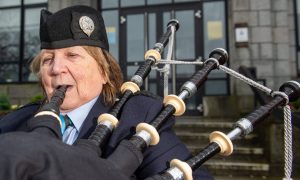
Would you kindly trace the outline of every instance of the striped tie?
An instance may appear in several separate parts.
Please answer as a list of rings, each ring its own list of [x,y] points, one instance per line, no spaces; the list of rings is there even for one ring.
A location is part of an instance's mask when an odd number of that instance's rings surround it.
[[[77,135],[77,131],[75,127],[70,118],[66,115],[64,117],[66,130],[64,131],[62,139],[64,143],[71,145],[73,144],[76,139],[78,134]]]

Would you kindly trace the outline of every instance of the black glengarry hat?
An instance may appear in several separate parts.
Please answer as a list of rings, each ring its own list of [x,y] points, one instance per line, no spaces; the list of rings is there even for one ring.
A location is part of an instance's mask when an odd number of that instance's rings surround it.
[[[64,48],[74,46],[83,46],[83,45],[99,47],[109,51],[109,46],[104,22],[100,12],[90,7],[86,6],[73,6],[61,10],[55,13],[54,14],[46,10],[41,10],[40,31],[41,49],[53,49]]]

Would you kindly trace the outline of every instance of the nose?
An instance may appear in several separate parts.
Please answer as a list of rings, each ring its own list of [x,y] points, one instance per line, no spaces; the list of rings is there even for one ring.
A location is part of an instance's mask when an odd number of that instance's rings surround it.
[[[67,72],[67,68],[65,58],[64,60],[63,56],[59,55],[55,55],[55,57],[54,57],[51,71],[53,75],[57,75],[62,73]]]

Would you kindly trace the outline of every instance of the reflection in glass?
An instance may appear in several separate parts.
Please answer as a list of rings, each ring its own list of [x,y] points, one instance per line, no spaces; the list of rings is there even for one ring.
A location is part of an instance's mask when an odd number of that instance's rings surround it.
[[[43,3],[47,3],[47,0],[24,0],[24,3],[27,4],[34,4]]]
[[[134,74],[137,70],[138,68],[138,66],[127,66],[127,79],[130,79]]]
[[[20,30],[20,9],[15,8],[17,9],[1,10],[0,11],[0,55],[1,53],[0,60],[0,82],[8,82],[17,81],[18,79],[17,70],[19,69],[13,65],[8,63],[17,63],[19,59],[19,52]]]
[[[184,11],[176,11],[176,19],[178,19],[180,23],[180,31],[176,31],[176,59],[182,60],[185,59],[195,59],[195,36],[194,11],[192,10],[188,10]],[[178,77],[189,78],[195,71],[195,67],[197,66],[191,65],[176,65],[176,74]]]
[[[139,66],[138,65],[136,66],[127,66],[127,79],[130,79],[134,74],[137,70]],[[148,78],[155,79],[157,75],[157,71],[152,69],[150,72],[150,75],[149,73]]]
[[[135,74],[139,67],[138,65],[134,66],[127,66],[127,77],[124,77],[128,80]]]
[[[207,2],[203,4],[204,28],[204,58],[208,58],[209,53],[214,49],[217,48],[224,48],[226,47],[225,26],[225,8],[224,2]],[[225,73],[221,71],[213,71],[209,74],[208,78],[215,78],[226,77]]]
[[[152,13],[151,12],[148,16],[148,21],[149,19],[148,24],[148,45],[147,49],[150,49],[154,47],[154,46],[157,41],[156,36],[156,14]]]
[[[24,48],[23,69],[23,80],[26,81],[35,81],[37,80],[35,76],[31,74],[29,69],[29,65],[31,61],[38,53],[40,49],[39,31],[40,11],[43,8],[41,7],[37,8],[34,8],[26,9],[25,14],[25,28],[24,41],[25,43]]]
[[[171,3],[173,1],[169,0],[147,0],[147,3],[148,5],[161,4]]]
[[[205,48],[204,53],[204,57],[208,57],[209,54],[213,49],[218,48],[224,48],[226,47],[225,40],[226,40],[225,33],[225,8],[224,2],[205,2],[203,5],[204,35],[204,46]]]
[[[122,0],[120,1],[121,3],[121,7],[136,6],[146,5],[145,4],[145,0]]]
[[[169,12],[164,12],[163,15],[163,21],[164,33],[166,31],[167,25],[171,19],[171,13]]]
[[[208,95],[225,95],[229,92],[227,92],[227,88],[226,84],[227,86],[226,80],[207,80],[205,83],[205,94]]]
[[[139,14],[137,15],[128,15],[127,18],[127,62],[143,61],[144,60],[143,56],[144,56],[145,49],[144,44],[144,39],[145,35],[144,34],[144,16],[143,14]]]
[[[224,71],[218,70],[214,70],[210,72],[208,76],[210,78],[225,78],[226,77],[226,73],[222,72]]]
[[[0,7],[14,6],[19,5],[21,4],[21,0],[0,0]]]
[[[18,68],[18,64],[1,64],[0,69],[1,69],[0,72],[0,82],[17,82],[18,80],[19,69]]]
[[[161,33],[165,33],[167,30],[167,25],[171,18],[171,13],[169,12],[164,12],[163,15],[163,32]],[[162,58],[165,59],[167,58],[167,52],[168,54],[167,48],[168,50],[168,44],[165,48],[165,49],[162,55]]]
[[[187,10],[185,11],[176,11],[176,19],[178,19],[180,23],[180,31],[176,31],[176,59],[195,59],[195,34],[194,29],[195,31],[194,18],[194,11],[192,10]]]
[[[119,43],[118,45],[119,40],[118,36],[119,32],[118,19],[118,12],[117,10],[113,10],[111,11],[103,11],[102,14],[105,22],[106,28],[109,44],[109,49],[110,53],[117,59],[118,62],[119,52]]]
[[[102,0],[101,3],[102,1],[101,8],[114,8],[118,7],[118,0]]]
[[[174,3],[181,2],[187,2],[198,1],[200,0],[173,0],[176,2]]]
[[[176,72],[177,76],[181,77],[182,78],[190,78],[192,75],[196,70],[195,71],[196,66],[194,65],[187,65],[179,64],[181,65],[176,65]]]

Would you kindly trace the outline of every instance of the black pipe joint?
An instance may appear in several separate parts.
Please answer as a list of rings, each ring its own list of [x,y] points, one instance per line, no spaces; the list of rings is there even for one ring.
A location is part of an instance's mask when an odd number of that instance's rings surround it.
[[[209,58],[213,58],[219,61],[219,64],[223,65],[224,64],[228,61],[228,56],[229,58],[227,51],[221,48],[217,48],[215,49],[209,54]]]
[[[286,82],[282,85],[281,86],[279,89],[279,91],[285,92],[288,95],[289,99],[290,102],[295,101],[300,97],[300,84],[298,82],[294,81],[289,81],[287,82]]]

